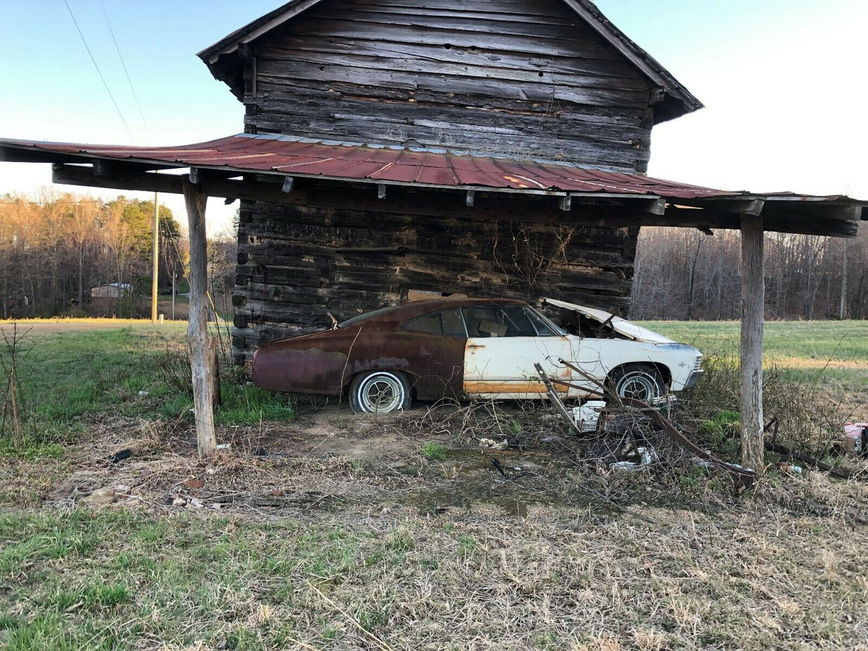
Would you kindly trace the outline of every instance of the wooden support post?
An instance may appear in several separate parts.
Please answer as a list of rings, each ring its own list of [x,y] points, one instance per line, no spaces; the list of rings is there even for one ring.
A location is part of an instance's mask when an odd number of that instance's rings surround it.
[[[740,355],[741,389],[741,419],[742,465],[752,469],[762,475],[764,468],[764,445],[762,391],[763,332],[764,322],[764,232],[762,215],[752,215],[742,214],[741,219],[741,263],[742,309]]]
[[[182,184],[188,219],[190,246],[190,270],[189,321],[187,338],[192,370],[192,380],[195,418],[199,456],[206,457],[213,455],[216,450],[216,440],[213,416],[214,366],[211,360],[213,349],[209,342],[208,324],[207,275],[207,252],[205,214],[207,196],[185,176],[182,180]]]

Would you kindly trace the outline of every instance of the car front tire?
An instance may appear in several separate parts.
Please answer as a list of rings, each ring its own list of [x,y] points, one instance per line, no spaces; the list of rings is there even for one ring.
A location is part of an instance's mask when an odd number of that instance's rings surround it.
[[[660,373],[655,366],[644,364],[629,364],[614,370],[610,376],[611,386],[614,392],[621,398],[635,398],[650,403],[664,395],[666,391],[666,386]]]
[[[349,391],[349,402],[353,413],[389,413],[411,408],[411,399],[409,387],[405,374],[398,372],[377,371],[358,374],[352,381]]]

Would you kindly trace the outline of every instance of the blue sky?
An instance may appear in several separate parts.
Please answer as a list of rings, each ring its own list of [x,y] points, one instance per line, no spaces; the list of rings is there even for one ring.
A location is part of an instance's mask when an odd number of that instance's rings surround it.
[[[868,200],[868,132],[863,123],[868,103],[868,59],[863,38],[868,26],[868,2],[853,0],[598,0],[597,4],[610,19],[684,83],[708,108],[654,129],[650,175],[716,187],[762,191],[788,190],[821,194],[845,193]],[[123,124],[90,59],[63,0],[0,0],[0,137],[144,145],[185,144],[239,132],[243,127],[243,108],[224,85],[214,80],[196,53],[246,23],[282,4],[281,0],[147,0],[67,0],[128,126]],[[48,165],[16,165],[0,163],[0,191],[32,191],[51,182]],[[217,201],[209,203],[210,231],[220,230],[235,210]],[[105,7],[145,118],[144,122],[131,92],[103,13]],[[165,201],[183,218],[183,202],[167,196]]]

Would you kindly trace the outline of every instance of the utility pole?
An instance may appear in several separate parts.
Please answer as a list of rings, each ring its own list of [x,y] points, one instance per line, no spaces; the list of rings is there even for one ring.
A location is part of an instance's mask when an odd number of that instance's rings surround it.
[[[158,199],[159,195],[155,191],[154,207],[153,230],[152,285],[152,294],[151,317],[152,324],[157,324],[158,320],[158,307],[157,303],[158,299],[159,263],[159,204]]]

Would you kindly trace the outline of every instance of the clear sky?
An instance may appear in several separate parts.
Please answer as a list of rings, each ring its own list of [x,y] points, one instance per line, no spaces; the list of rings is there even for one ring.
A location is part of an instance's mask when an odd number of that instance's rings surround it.
[[[868,59],[864,38],[868,28],[868,2],[861,0],[597,0],[597,4],[612,21],[670,71],[706,105],[705,109],[654,128],[649,175],[727,189],[842,194],[868,200],[868,129],[863,122],[868,108]],[[283,4],[282,0],[67,0],[126,123],[126,127],[99,76],[63,0],[0,0],[0,137],[110,144],[159,145],[188,144],[243,131],[243,107],[222,83],[215,81],[196,53],[246,23]],[[0,192],[29,192],[50,184],[50,165],[0,163]],[[223,229],[236,208],[214,199],[208,206],[209,232]],[[179,197],[161,196],[183,222],[183,203]],[[134,97],[112,39],[113,30],[138,101]],[[114,196],[89,188],[91,195]]]

